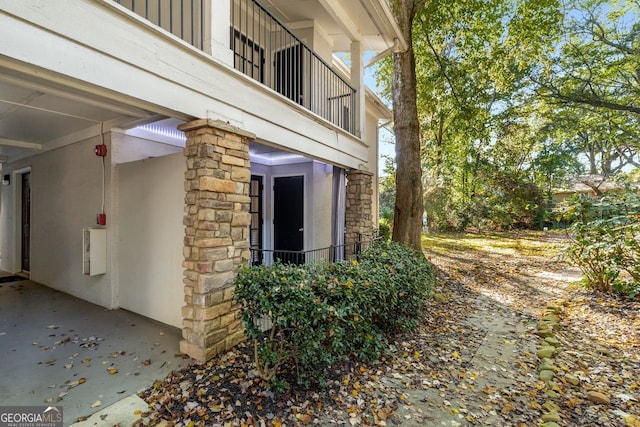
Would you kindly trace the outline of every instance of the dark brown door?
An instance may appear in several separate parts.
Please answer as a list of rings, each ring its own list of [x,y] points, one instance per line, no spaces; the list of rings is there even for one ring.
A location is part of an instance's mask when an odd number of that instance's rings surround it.
[[[30,172],[21,174],[21,253],[21,267],[22,271],[29,272],[30,270],[30,221],[31,205],[30,176]]]

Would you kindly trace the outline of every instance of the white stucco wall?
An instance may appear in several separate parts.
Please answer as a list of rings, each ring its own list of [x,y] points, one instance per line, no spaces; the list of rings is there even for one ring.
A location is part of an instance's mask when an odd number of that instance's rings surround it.
[[[184,304],[184,295],[182,279],[183,244],[184,228],[183,224],[185,159],[182,153],[117,165],[118,205],[119,228],[118,233],[118,251],[119,263],[118,268],[119,306],[173,326],[182,327],[181,308]]]
[[[315,249],[329,247],[332,242],[332,238],[331,234],[332,228],[332,210],[333,202],[332,198],[333,168],[334,167],[317,162],[312,162],[312,176],[310,184],[313,189],[313,200],[311,206],[311,221],[312,225],[310,238],[314,246],[310,249]]]
[[[30,278],[35,281],[105,307],[113,308],[115,299],[111,283],[111,272],[97,276],[88,276],[82,274],[82,228],[96,225],[96,215],[102,208],[102,161],[94,153],[94,147],[101,142],[97,137],[4,165],[3,174],[11,174],[11,185],[3,188],[0,221],[2,228],[2,258],[0,266],[4,271],[15,272],[20,271],[19,197],[20,186],[15,171],[31,168],[31,257]],[[110,168],[106,166],[106,196],[107,224],[110,220],[109,209],[110,204],[109,195]],[[107,241],[110,241],[110,230],[107,226]],[[106,257],[110,256],[109,246]]]

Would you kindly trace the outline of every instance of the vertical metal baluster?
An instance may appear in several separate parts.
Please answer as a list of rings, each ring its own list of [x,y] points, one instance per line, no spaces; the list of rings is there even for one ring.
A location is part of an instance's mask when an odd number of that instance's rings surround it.
[[[208,0],[201,0],[200,3],[200,15],[201,19],[200,38],[200,49],[204,49],[204,45],[205,33],[204,31],[205,27],[205,19],[207,19],[212,20],[211,16],[205,16],[204,11],[205,13],[205,2]],[[213,4],[212,7],[213,9]]]
[[[249,10],[249,5],[248,1],[245,1],[245,20],[243,28],[244,39],[243,43],[244,55],[244,72],[247,73],[248,50],[248,44]]]
[[[252,76],[254,79],[259,81],[259,76],[256,75],[256,55],[258,51],[257,45],[258,41],[258,36],[259,26],[257,31],[256,29],[256,3],[254,2],[252,6],[252,38],[253,42],[251,48],[252,46]]]
[[[169,31],[173,34],[174,34],[173,27],[173,0],[170,0],[169,11]]]
[[[233,2],[231,4],[230,19],[231,23],[230,28],[230,46],[233,53],[234,61],[234,68],[236,65],[236,54],[235,31],[235,1],[231,0],[229,1]]]

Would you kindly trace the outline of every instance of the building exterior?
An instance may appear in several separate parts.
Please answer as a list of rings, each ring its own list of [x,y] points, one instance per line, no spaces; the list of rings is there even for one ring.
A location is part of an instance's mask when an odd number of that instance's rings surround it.
[[[260,0],[0,0],[0,151],[2,170],[0,229],[3,271],[28,273],[32,280],[108,308],[124,308],[183,329],[182,351],[201,361],[236,344],[242,337],[239,315],[232,301],[234,268],[249,258],[250,246],[265,249],[308,250],[339,244],[369,231],[377,217],[377,134],[379,119],[390,120],[390,113],[363,84],[365,52],[377,54],[376,59],[405,46],[384,0]],[[351,58],[350,69],[333,55],[345,51]]]

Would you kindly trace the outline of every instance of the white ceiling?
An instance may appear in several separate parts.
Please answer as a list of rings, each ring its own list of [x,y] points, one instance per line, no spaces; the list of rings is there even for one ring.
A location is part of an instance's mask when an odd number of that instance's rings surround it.
[[[287,25],[293,23],[313,20],[319,26],[333,39],[335,52],[349,52],[351,40],[348,33],[357,31],[365,50],[379,52],[389,48],[393,38],[386,34],[384,30],[378,27],[381,25],[369,10],[363,6],[363,0],[342,0],[338,1],[328,0],[262,0],[261,2],[267,10]]]
[[[4,69],[0,69],[0,161],[11,161],[73,142],[78,135],[97,136],[101,126],[108,128],[114,125],[120,125],[150,118],[151,114],[145,111],[123,105],[67,87],[63,87],[50,82],[46,83],[36,77],[23,75],[19,77]]]

